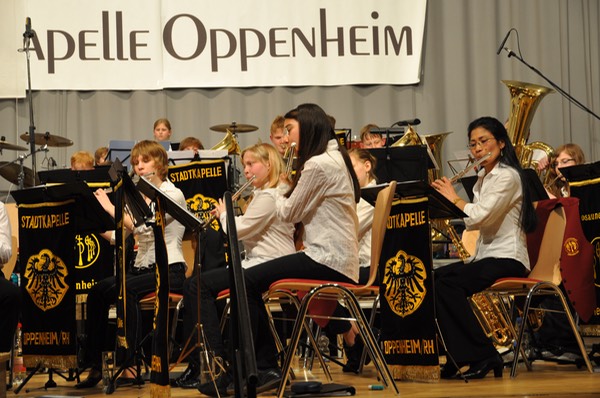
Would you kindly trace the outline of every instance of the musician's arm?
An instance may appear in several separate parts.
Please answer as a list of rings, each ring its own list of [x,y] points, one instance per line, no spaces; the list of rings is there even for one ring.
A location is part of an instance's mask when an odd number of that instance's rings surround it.
[[[271,224],[275,216],[275,198],[270,194],[266,192],[256,192],[254,197],[250,203],[244,215],[235,217],[238,239],[242,240],[251,238],[258,235],[262,234],[269,224]],[[227,234],[226,225],[227,213],[223,211],[220,215],[220,219],[223,230]]]
[[[4,204],[0,202],[0,265],[8,262],[12,254],[12,240],[10,223],[8,215]]]
[[[115,207],[110,200],[104,189],[97,189],[94,193],[97,199],[105,211],[114,219],[115,213]],[[131,217],[125,212],[123,214],[123,220],[127,233],[132,233],[135,227],[134,223]],[[114,231],[107,231],[100,233],[101,236],[112,243],[114,243],[115,238],[114,235]]]
[[[480,229],[482,225],[488,224],[492,225],[499,219],[505,217],[511,207],[515,205],[516,198],[522,194],[520,177],[514,169],[506,167],[503,171],[494,176],[493,180],[487,181],[480,194],[477,203],[469,203],[464,206],[464,211],[469,217],[465,218],[465,224],[468,229]]]
[[[304,219],[306,215],[314,211],[320,204],[328,189],[327,179],[324,171],[316,162],[306,161],[306,163],[296,187],[289,198],[280,197],[277,201],[277,214],[278,218],[285,222],[296,223],[300,222]]]

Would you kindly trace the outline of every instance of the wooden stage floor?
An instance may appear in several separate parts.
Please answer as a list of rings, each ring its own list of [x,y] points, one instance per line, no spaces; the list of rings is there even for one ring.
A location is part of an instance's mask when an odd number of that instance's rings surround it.
[[[510,370],[505,368],[502,379],[494,379],[492,372],[485,379],[466,382],[459,380],[442,380],[436,383],[398,382],[401,397],[432,397],[571,397],[575,398],[600,397],[600,373],[589,374],[585,368],[579,369],[573,365],[559,365],[552,362],[534,361],[532,372],[528,372],[522,363],[516,378],[510,379]],[[37,373],[17,395],[10,390],[6,397],[50,397],[54,398],[65,397],[106,397],[100,383],[96,388],[85,390],[74,389],[75,382],[68,382],[55,375],[54,379],[59,387],[46,390],[42,388],[48,379],[48,374]],[[356,396],[381,398],[394,397],[393,390],[373,391],[369,390],[369,385],[378,383],[374,367],[370,365],[365,368],[365,372],[363,376],[343,374],[339,366],[332,364],[331,369],[335,382],[353,385],[356,389]],[[131,386],[118,388],[112,395],[119,398],[150,397],[150,386],[148,382],[140,387]],[[298,377],[302,379],[324,381],[323,372],[318,368],[311,372],[297,372]],[[171,388],[171,397],[188,397],[203,396],[196,390],[184,390],[177,388]],[[273,396],[274,392],[261,394],[261,396]]]

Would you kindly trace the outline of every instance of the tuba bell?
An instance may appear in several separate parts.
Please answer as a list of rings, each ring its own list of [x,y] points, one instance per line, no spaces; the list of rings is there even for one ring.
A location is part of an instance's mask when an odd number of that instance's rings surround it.
[[[523,168],[537,168],[537,162],[531,158],[535,149],[544,151],[550,160],[554,154],[553,148],[547,144],[538,141],[527,144],[530,132],[530,126],[537,108],[542,99],[548,94],[553,93],[554,89],[538,85],[517,81],[503,80],[502,82],[507,86],[510,92],[511,102],[511,107],[507,130],[509,138],[514,147],[518,158]]]
[[[416,132],[409,124],[407,130],[405,133],[399,140],[393,143],[390,147],[400,147],[418,145],[424,145],[426,144],[420,136]]]
[[[232,131],[227,130],[225,137],[221,141],[211,148],[211,150],[227,150],[229,155],[235,154],[236,155],[240,155],[241,151],[237,141],[235,137],[231,132]]]

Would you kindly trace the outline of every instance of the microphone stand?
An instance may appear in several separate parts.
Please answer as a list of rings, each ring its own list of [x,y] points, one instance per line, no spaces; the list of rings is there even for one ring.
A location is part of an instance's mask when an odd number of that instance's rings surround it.
[[[600,116],[599,116],[565,91],[563,89],[548,78],[540,71],[535,67],[526,62],[522,57],[506,47],[503,47],[503,50],[507,51],[509,58],[513,57],[517,59],[526,66],[551,85],[555,90],[572,103],[596,118],[596,119],[600,120]]]
[[[32,166],[33,176],[37,175],[36,161],[35,152],[35,130],[33,106],[32,95],[30,60],[30,49],[31,39],[35,36],[35,32],[31,28],[31,23],[29,18],[26,19],[26,29],[23,35],[24,39],[23,47],[19,52],[25,52],[26,56],[27,74],[28,85],[27,92],[29,107],[29,119],[30,117],[29,134],[30,154],[32,157]],[[35,177],[34,179],[33,186],[35,186]]]

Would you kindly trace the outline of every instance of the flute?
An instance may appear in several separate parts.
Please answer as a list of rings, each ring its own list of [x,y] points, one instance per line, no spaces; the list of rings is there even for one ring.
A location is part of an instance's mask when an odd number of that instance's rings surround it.
[[[460,172],[453,176],[450,180],[450,181],[453,185],[455,183],[472,169],[477,167],[486,160],[493,154],[491,152],[486,154],[479,159],[475,162],[469,165],[464,169]]]

